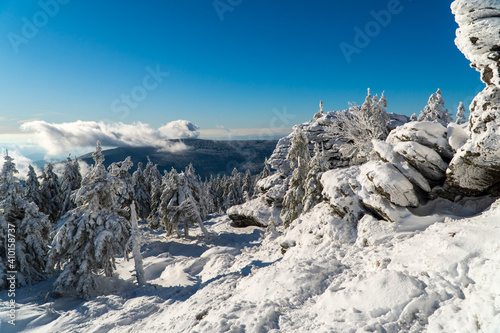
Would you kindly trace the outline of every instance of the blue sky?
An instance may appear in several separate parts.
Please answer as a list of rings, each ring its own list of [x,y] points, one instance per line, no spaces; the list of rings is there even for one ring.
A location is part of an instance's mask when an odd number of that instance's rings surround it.
[[[315,0],[311,1],[259,0],[153,0],[143,1],[117,0],[95,1],[60,0],[59,8],[48,6],[54,16],[43,14],[40,2],[23,0],[3,0],[0,4],[0,127],[3,140],[19,132],[19,125],[26,121],[41,120],[51,123],[86,121],[122,122],[129,124],[140,121],[156,128],[178,119],[186,119],[198,125],[204,138],[216,134],[213,129],[224,128],[247,134],[259,128],[286,127],[308,120],[317,110],[319,101],[323,99],[326,111],[344,109],[351,102],[362,103],[369,86],[374,94],[385,91],[389,104],[388,111],[410,115],[424,107],[430,94],[441,88],[449,111],[454,114],[460,100],[468,105],[475,94],[483,87],[476,72],[454,44],[456,24],[449,8],[451,1],[414,0],[350,1]],[[373,29],[348,62],[340,46],[344,42],[355,47],[355,27]],[[387,24],[376,26],[373,13],[389,9],[393,11]],[[26,28],[26,22],[40,25],[36,33]],[[157,70],[163,73],[156,82],[149,73]],[[137,96],[127,105],[122,98],[133,93]],[[42,0],[41,3],[52,3],[57,0]]]

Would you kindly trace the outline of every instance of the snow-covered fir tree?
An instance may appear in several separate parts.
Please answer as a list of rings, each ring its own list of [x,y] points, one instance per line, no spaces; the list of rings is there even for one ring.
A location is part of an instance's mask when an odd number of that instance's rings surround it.
[[[129,155],[124,161],[112,163],[108,168],[109,173],[115,183],[113,186],[116,192],[118,210],[121,216],[125,217],[129,221],[131,217],[130,207],[132,203],[135,199],[135,192],[132,177],[129,172],[133,165],[133,164]]]
[[[243,185],[243,179],[242,174],[238,172],[237,168],[234,168],[228,181],[226,182],[223,195],[224,199],[224,206],[225,210],[226,210],[233,206],[241,204],[244,202]]]
[[[207,195],[204,191],[204,187],[200,184],[202,183],[199,177],[196,173],[193,165],[190,163],[188,167],[186,168],[185,172],[186,182],[198,207],[200,215],[202,220],[206,219],[208,213],[207,209],[208,205],[207,200]]]
[[[46,262],[45,258],[48,251],[49,236],[51,229],[51,225],[47,216],[39,211],[38,206],[34,203],[25,199],[25,193],[19,179],[15,176],[18,172],[12,158],[7,153],[0,177],[1,181],[0,222],[0,272],[0,290],[6,287],[7,271],[16,271],[16,285],[20,287],[40,281],[44,277]]]
[[[61,215],[61,211],[63,203],[63,199],[61,189],[59,182],[58,177],[53,170],[53,163],[47,163],[45,167],[41,184],[40,191],[42,197],[43,203],[40,208],[42,212],[49,216],[49,217],[52,222],[56,222]]]
[[[178,173],[173,169],[168,178],[163,191],[161,198],[160,212],[162,217],[162,222],[169,236],[175,232],[180,236],[180,222],[183,222],[184,232],[184,237],[189,237],[189,230],[190,224],[198,224],[203,233],[208,237],[208,232],[204,226],[200,206],[196,199],[189,182],[188,177],[184,172]]]
[[[451,121],[452,123],[452,118],[447,109],[445,109],[445,103],[443,99],[441,90],[439,88],[436,93],[432,94],[429,98],[428,103],[424,109],[423,109],[418,118],[419,121],[436,121],[440,123],[446,127]]]
[[[413,113],[410,118],[410,122],[413,122],[418,121],[418,117],[416,113]]]
[[[460,125],[465,123],[467,120],[465,114],[465,108],[463,104],[463,102],[460,102],[458,107],[457,110],[456,118],[456,123]]]
[[[147,189],[150,194],[151,200],[151,208],[150,212],[151,220],[148,216],[148,220],[150,220],[150,227],[156,228],[160,225],[154,223],[158,220],[154,217],[159,213],[157,211],[159,207],[161,201],[162,189],[162,176],[157,167],[157,165],[152,163],[148,156],[148,162],[144,171],[144,175]]]
[[[133,179],[137,212],[140,219],[146,219],[149,215],[151,211],[151,194],[146,184],[146,179],[144,175],[143,166],[142,162],[138,162],[137,169],[132,176]]]
[[[68,156],[63,175],[61,183],[61,189],[63,200],[61,211],[61,216],[70,210],[76,207],[76,206],[72,199],[72,193],[80,188],[81,184],[82,178],[80,171],[80,167],[78,163],[76,157],[74,161]]]
[[[305,195],[303,199],[303,212],[308,212],[313,207],[317,204],[322,201],[322,195],[323,187],[320,181],[321,176],[325,171],[329,170],[329,165],[325,157],[324,150],[320,148],[317,142],[315,145],[313,158],[309,161],[309,168],[305,182]]]
[[[309,142],[308,138],[302,130],[296,128],[293,141],[286,158],[289,162],[290,166],[293,171],[289,183],[289,187],[283,199],[283,206],[281,215],[284,223],[285,228],[303,212],[303,199],[305,196],[305,181],[307,176],[310,157],[308,146]]]
[[[272,173],[269,165],[268,158],[266,157],[264,162],[264,166],[263,169],[260,173],[255,180],[254,193],[259,193],[259,190],[257,184],[259,180],[269,177]]]
[[[40,183],[38,179],[38,177],[35,170],[31,164],[28,167],[28,171],[26,183],[25,182],[26,190],[26,200],[34,203],[39,207],[41,207],[43,201],[42,198],[40,191]]]
[[[91,170],[83,179],[81,188],[76,191],[74,195],[76,207],[67,214],[62,225],[55,236],[48,258],[48,269],[55,272],[62,270],[58,276],[53,288],[56,293],[63,294],[76,294],[89,299],[95,294],[97,286],[97,277],[103,273],[108,277],[112,276],[115,269],[115,255],[124,254],[131,230],[130,221],[120,215],[120,207],[117,203],[117,189],[113,188],[116,182],[103,165],[104,158],[100,143],[97,142],[96,150],[93,154],[94,164]]]
[[[246,202],[250,200],[254,195],[254,186],[250,170],[247,169],[244,176],[243,180],[242,187],[244,202]]]

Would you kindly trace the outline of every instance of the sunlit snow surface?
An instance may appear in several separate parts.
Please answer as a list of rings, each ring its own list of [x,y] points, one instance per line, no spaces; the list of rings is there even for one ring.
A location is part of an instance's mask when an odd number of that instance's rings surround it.
[[[206,241],[196,228],[191,239],[165,238],[164,233],[152,231],[143,226],[144,242],[142,248],[146,278],[151,285],[137,288],[132,275],[133,261],[118,260],[117,277],[106,281],[105,295],[89,301],[65,298],[53,299],[48,293],[52,280],[18,290],[16,297],[18,304],[16,327],[7,323],[7,291],[0,292],[0,332],[298,332],[354,332],[359,331],[416,332],[499,332],[500,325],[500,200],[481,215],[471,217],[486,201],[470,201],[466,208],[440,200],[414,210],[396,224],[365,216],[356,227],[334,217],[328,204],[320,204],[296,221],[284,235],[253,227],[238,229],[231,227],[227,216],[214,216],[206,224],[212,236]],[[280,243],[296,244],[282,255]]]

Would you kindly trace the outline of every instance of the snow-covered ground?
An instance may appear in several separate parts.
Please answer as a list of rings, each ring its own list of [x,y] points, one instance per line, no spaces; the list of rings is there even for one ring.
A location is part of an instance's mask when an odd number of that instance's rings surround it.
[[[240,229],[232,227],[227,216],[214,216],[205,224],[212,236],[207,241],[196,227],[190,239],[166,238],[162,232],[153,232],[143,225],[144,241],[142,249],[147,286],[138,287],[133,276],[134,263],[120,258],[117,263],[117,276],[106,283],[105,295],[88,301],[63,297],[55,299],[48,293],[53,279],[17,290],[16,299],[18,305],[16,327],[8,324],[7,290],[0,293],[0,332],[292,332],[345,332],[368,331],[391,332],[500,332],[500,199],[482,214],[472,216],[487,200],[469,201],[467,209],[440,199],[416,210],[398,223],[389,223],[366,216],[355,226],[335,217],[329,205],[323,202],[295,221],[285,233],[254,227]]]

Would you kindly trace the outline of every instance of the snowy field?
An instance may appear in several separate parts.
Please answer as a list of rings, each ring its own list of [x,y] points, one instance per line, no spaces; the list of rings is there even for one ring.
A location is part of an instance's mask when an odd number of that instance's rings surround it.
[[[104,284],[110,290],[101,290],[106,295],[87,301],[63,297],[55,300],[49,293],[53,279],[18,290],[16,297],[18,304],[16,326],[8,325],[7,291],[1,291],[0,332],[292,332],[500,332],[500,200],[482,214],[470,217],[476,208],[487,205],[488,197],[478,201],[470,201],[468,210],[441,199],[428,204],[398,223],[379,221],[367,215],[355,228],[334,217],[328,204],[320,204],[291,225],[285,233],[255,227],[233,228],[227,216],[212,216],[206,225],[212,237],[207,240],[196,227],[190,239],[168,238],[161,232],[154,232],[142,225],[144,266],[148,286],[137,287],[133,273],[133,260],[118,259],[116,277]],[[429,217],[426,210],[434,212]]]

